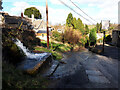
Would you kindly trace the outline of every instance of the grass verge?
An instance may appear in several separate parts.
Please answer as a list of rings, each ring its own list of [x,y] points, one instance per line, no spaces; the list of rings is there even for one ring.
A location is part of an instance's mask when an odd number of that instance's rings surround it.
[[[15,68],[16,67],[11,64],[5,63],[3,61],[3,63],[2,67],[3,65],[2,76],[3,74],[2,79],[2,86],[3,84],[2,88],[5,90],[7,90],[11,88],[46,88],[47,84],[48,86],[48,81],[50,81],[46,78],[41,76],[39,72],[38,74],[34,76],[29,76],[31,75],[26,74],[19,70]]]
[[[34,47],[35,51],[46,52],[52,53],[54,59],[59,60],[63,59],[62,58],[62,54],[58,52],[54,51],[53,51],[50,49],[48,49],[44,47],[38,47],[40,46],[36,47],[35,48]]]

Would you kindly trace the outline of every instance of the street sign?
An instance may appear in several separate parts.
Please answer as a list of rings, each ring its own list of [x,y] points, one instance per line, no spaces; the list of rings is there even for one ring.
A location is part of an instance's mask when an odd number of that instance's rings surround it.
[[[110,20],[102,20],[101,24],[102,22],[102,29],[104,30],[108,30],[110,25]]]

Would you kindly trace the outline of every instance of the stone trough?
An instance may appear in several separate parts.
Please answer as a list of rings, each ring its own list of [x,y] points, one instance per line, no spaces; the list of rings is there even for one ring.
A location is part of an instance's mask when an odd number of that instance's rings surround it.
[[[47,55],[46,55],[42,58],[41,58],[40,62],[39,60],[35,60],[29,59],[29,58],[24,61],[18,65],[18,69],[23,70],[23,71],[28,73],[29,74],[35,74],[40,71],[42,71],[42,70],[47,68],[47,67],[51,65],[52,60],[52,56],[51,53],[47,53]]]
[[[18,67],[18,69],[22,70],[28,73],[29,74],[35,74],[39,71],[43,71],[41,70],[45,71],[47,68],[48,67],[51,65],[52,61],[53,57],[52,59],[52,54],[50,53],[36,53],[30,52],[25,46],[24,47],[22,42],[21,44],[21,41],[17,39],[16,41],[15,39],[15,43],[21,51],[23,51],[26,56],[26,59],[17,65]]]

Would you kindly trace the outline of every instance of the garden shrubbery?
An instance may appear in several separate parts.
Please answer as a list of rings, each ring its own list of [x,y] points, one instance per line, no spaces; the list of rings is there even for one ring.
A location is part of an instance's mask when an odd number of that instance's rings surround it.
[[[72,29],[73,28],[67,28],[64,33],[64,41],[69,43],[73,45],[76,44],[81,43],[82,35],[80,31]]]
[[[52,32],[52,38],[57,41],[61,41],[62,37],[61,34],[62,36],[62,34],[55,30],[55,31]]]
[[[111,42],[112,40],[111,35],[109,35],[105,37],[105,42]]]
[[[90,46],[95,45],[97,40],[96,29],[94,28],[95,29],[91,29],[89,36],[89,42]]]

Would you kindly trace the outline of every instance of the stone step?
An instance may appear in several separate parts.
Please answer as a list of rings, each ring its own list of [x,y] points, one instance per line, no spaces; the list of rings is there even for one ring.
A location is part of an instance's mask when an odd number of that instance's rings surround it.
[[[87,74],[90,82],[95,83],[110,83],[110,81],[105,77],[103,75],[100,71],[96,70],[86,70],[86,74]]]
[[[90,75],[102,76],[102,73],[100,71],[96,70],[86,70],[86,72],[89,76]]]
[[[44,76],[49,76],[53,75],[59,65],[59,61],[53,60],[52,62],[52,66],[42,75]]]
[[[106,77],[102,76],[90,75],[88,75],[89,81],[93,83],[110,83],[110,82]]]

